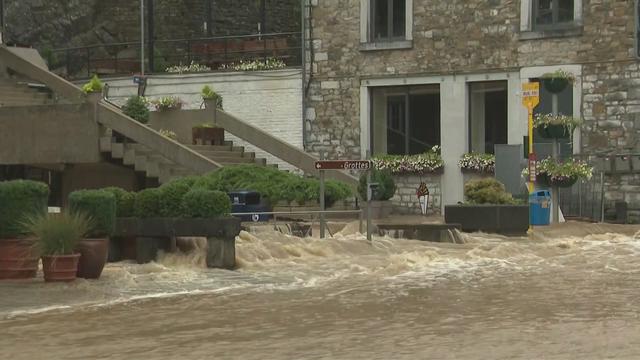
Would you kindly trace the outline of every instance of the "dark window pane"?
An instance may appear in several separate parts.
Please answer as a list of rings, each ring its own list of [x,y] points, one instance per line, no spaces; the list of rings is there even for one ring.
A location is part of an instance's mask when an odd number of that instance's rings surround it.
[[[406,105],[405,100],[405,96],[393,96],[388,98],[387,109],[387,154],[401,155],[405,154],[405,141],[406,137],[405,124],[406,119],[405,112]]]
[[[540,25],[551,24],[553,23],[553,0],[537,0],[537,8],[535,9],[536,19],[536,24]]]
[[[387,38],[388,36],[388,2],[393,0],[373,0],[375,5],[373,10],[374,12],[374,39]]]
[[[410,96],[409,137],[409,154],[421,154],[435,145],[440,145],[441,132],[440,125],[440,94],[416,94]]]
[[[393,0],[393,37],[405,37],[405,31],[406,1],[404,0]]]
[[[558,22],[569,22],[574,20],[574,0],[556,0],[558,4]]]

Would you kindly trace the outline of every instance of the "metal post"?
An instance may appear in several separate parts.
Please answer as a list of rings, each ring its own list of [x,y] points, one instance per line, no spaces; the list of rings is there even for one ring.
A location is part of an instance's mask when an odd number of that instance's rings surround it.
[[[144,42],[145,44],[144,15],[144,1],[146,0],[140,0],[140,21],[141,21],[140,25],[141,35],[140,39],[141,47],[141,53],[140,58],[141,64],[141,75],[144,76],[145,72],[145,47]]]
[[[320,170],[320,207],[321,212],[320,215],[320,238],[323,239],[325,238],[325,213],[324,215],[325,207],[325,170]],[[324,160],[324,156],[321,155],[321,160]]]
[[[1,45],[4,41],[3,39],[4,33],[5,24],[4,21],[4,0],[0,0],[0,43]]]
[[[604,172],[600,172],[601,186],[601,207],[600,222],[603,223],[605,222],[605,195],[604,176]]]
[[[149,65],[149,70],[151,73],[155,72],[155,59],[154,40],[155,36],[154,25],[154,0],[148,0],[148,10],[147,8],[148,16],[148,29],[149,47],[148,51]]]
[[[370,168],[367,172],[367,197],[366,201],[367,205],[367,240],[372,241],[372,228],[371,209],[372,193],[370,184],[372,179]],[[370,152],[371,151],[367,150],[366,157],[367,160],[370,160]]]
[[[557,185],[552,185],[552,223],[555,224],[559,223],[559,189]],[[558,159],[559,149],[559,145],[558,140],[554,138],[553,143],[553,159],[556,160]]]

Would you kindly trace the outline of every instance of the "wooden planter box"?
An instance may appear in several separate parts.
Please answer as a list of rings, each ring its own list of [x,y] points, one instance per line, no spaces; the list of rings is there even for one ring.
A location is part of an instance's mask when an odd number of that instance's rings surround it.
[[[174,250],[171,239],[178,237],[206,237],[208,243],[207,266],[211,268],[220,268],[233,269],[235,265],[235,238],[240,232],[240,220],[233,217],[226,218],[200,219],[166,218],[149,218],[145,219],[133,218],[117,218],[116,223],[116,229],[113,237],[122,239],[135,238],[135,247],[136,259],[138,263],[144,263],[155,260],[159,250],[169,251]],[[113,249],[117,254],[124,254],[124,249]],[[120,246],[125,246],[121,240]]]
[[[449,205],[445,207],[445,222],[448,224],[460,224],[463,231],[468,232],[475,232],[480,231],[490,233],[497,233],[505,235],[525,235],[529,228],[529,205]]]
[[[225,132],[223,128],[212,128],[198,127],[194,127],[192,130],[193,145],[224,145],[225,137]]]

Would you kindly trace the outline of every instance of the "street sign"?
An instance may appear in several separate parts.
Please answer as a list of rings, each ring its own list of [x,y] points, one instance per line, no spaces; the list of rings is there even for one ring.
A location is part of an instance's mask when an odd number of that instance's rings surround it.
[[[532,184],[536,182],[537,164],[536,159],[536,155],[532,152],[529,156],[528,170],[529,172],[529,180]]]
[[[371,161],[363,160],[326,160],[322,161],[315,161],[315,168],[318,170],[369,170],[372,166]]]
[[[146,78],[143,76],[134,76],[133,80],[134,84],[138,84],[138,85],[147,83],[146,82]]]
[[[539,104],[540,100],[539,96],[540,84],[539,82],[528,83],[522,84],[522,97],[523,105],[530,110],[532,110]]]

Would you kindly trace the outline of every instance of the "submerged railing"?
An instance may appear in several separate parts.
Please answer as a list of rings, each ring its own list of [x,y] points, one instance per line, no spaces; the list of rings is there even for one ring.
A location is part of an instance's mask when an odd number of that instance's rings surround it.
[[[285,33],[260,34],[183,39],[153,40],[145,44],[145,73],[164,73],[168,67],[179,65],[189,65],[193,63],[206,66],[212,70],[222,70],[235,63],[243,62],[276,60],[289,67],[302,65],[301,51],[302,41],[300,32],[289,32]],[[141,42],[121,42],[121,43],[101,44],[43,51],[42,55],[53,72],[68,79],[78,79],[87,78],[95,74],[102,75],[129,75],[141,73]]]

